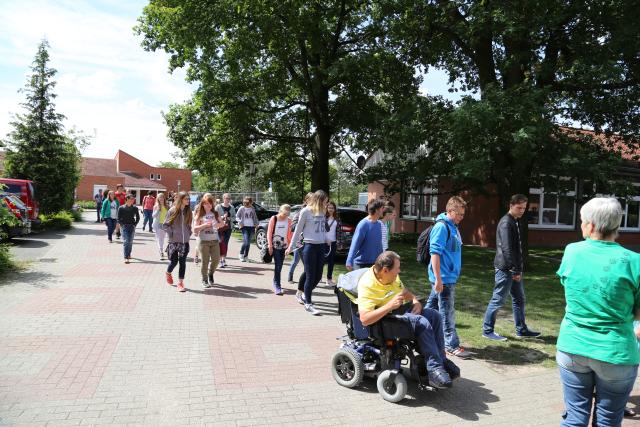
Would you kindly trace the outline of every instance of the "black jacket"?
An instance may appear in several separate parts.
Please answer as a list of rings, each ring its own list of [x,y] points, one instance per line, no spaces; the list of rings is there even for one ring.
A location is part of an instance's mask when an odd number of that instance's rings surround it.
[[[123,205],[119,207],[118,212],[118,222],[122,225],[137,225],[140,219],[138,207],[134,205],[130,206]]]
[[[520,237],[518,231],[518,221],[507,212],[500,220],[497,227],[496,238],[496,254],[494,260],[494,268],[502,270],[508,270],[516,274],[520,274],[523,268],[523,264]]]

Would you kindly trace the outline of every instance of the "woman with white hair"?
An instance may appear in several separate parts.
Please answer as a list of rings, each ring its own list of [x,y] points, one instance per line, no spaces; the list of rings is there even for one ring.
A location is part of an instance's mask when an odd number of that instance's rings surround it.
[[[562,382],[565,406],[563,426],[584,426],[588,425],[595,396],[595,407],[593,425],[621,426],[625,405],[635,382],[640,359],[633,327],[634,313],[640,311],[640,255],[624,248],[615,241],[622,216],[622,210],[619,202],[612,198],[593,198],[580,209],[582,234],[585,240],[567,246],[559,269],[557,273],[565,289],[566,311],[560,327],[556,357]]]

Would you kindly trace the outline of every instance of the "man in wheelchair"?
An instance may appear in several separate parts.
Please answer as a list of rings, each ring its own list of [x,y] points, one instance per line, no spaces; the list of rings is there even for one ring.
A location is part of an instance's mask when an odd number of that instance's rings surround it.
[[[400,269],[400,257],[396,252],[386,251],[379,255],[372,267],[362,274],[358,281],[358,293],[357,302],[360,321],[365,326],[373,325],[391,313],[401,315],[397,318],[407,325],[414,333],[420,352],[424,356],[428,373],[429,385],[438,388],[447,388],[452,386],[452,380],[460,376],[460,369],[451,361],[446,358],[444,347],[444,338],[440,314],[435,310],[423,307],[416,297],[403,284],[399,277]]]

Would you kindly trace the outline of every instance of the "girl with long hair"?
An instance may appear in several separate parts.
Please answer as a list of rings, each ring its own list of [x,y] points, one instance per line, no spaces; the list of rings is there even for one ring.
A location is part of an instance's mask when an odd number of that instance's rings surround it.
[[[161,261],[165,259],[165,249],[164,245],[166,233],[160,225],[164,223],[169,207],[167,202],[165,193],[159,193],[154,206],[152,215],[153,223],[152,227],[153,227]]]
[[[232,203],[231,197],[229,193],[224,193],[221,204],[217,204],[215,208],[224,224],[219,230],[220,238],[220,268],[224,268],[227,267],[226,258],[228,246],[232,231],[232,219],[236,217],[236,210]]]
[[[247,262],[251,241],[252,235],[258,225],[259,221],[253,205],[252,197],[245,197],[243,200],[243,206],[238,209],[236,216],[237,221],[243,237],[243,242],[240,251],[239,257],[241,262]]]
[[[205,289],[214,286],[214,274],[220,258],[220,249],[218,229],[222,224],[218,212],[213,209],[215,202],[211,193],[206,193],[203,197],[196,212],[194,222],[194,232],[198,233],[197,242],[202,264],[201,266],[202,284]]]
[[[104,200],[102,206],[101,212],[101,216],[105,223],[107,227],[108,240],[111,244],[113,241],[112,237],[116,226],[118,215],[118,210],[120,206],[119,201],[115,197],[115,193],[112,191],[108,191],[107,195]]]
[[[267,241],[269,254],[273,256],[275,266],[274,271],[273,288],[276,295],[283,295],[281,287],[281,272],[285,256],[285,252],[291,237],[291,221],[289,218],[291,207],[287,204],[283,204],[279,209],[278,214],[273,216],[269,222],[267,232]]]
[[[319,315],[320,313],[314,306],[312,302],[312,292],[319,282],[321,277],[325,255],[326,223],[326,219],[325,215],[328,198],[327,194],[321,190],[317,190],[309,199],[306,207],[300,211],[299,220],[290,244],[287,249],[286,254],[290,253],[293,249],[294,244],[303,232],[304,237],[304,245],[302,249],[302,258],[305,269],[304,297],[300,294],[300,290],[296,295],[296,299],[304,304],[305,310],[314,315]]]
[[[337,243],[340,239],[341,235],[341,223],[335,202],[329,201],[327,205],[326,218],[326,254],[325,263],[327,266],[327,284],[331,286],[336,286],[332,279],[335,262],[335,258],[337,247]]]
[[[184,192],[180,192],[175,198],[174,204],[168,211],[162,227],[166,232],[169,238],[168,255],[170,261],[166,273],[166,280],[168,284],[173,285],[172,271],[179,263],[178,283],[177,290],[181,292],[185,292],[184,280],[186,269],[186,260],[189,250],[189,240],[192,233],[192,213],[190,209],[190,202],[188,193]]]

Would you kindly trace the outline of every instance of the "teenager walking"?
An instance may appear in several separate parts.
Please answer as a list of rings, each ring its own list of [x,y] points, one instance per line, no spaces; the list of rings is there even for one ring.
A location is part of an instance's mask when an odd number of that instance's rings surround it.
[[[228,245],[232,232],[232,219],[236,217],[236,212],[235,207],[231,204],[232,200],[229,193],[225,193],[223,196],[222,204],[217,204],[215,208],[224,224],[219,230],[220,236],[220,268],[224,268],[227,266],[226,259]]]
[[[168,284],[173,285],[173,280],[172,273],[177,264],[179,266],[177,290],[180,292],[185,292],[184,280],[186,269],[186,260],[189,250],[189,240],[192,233],[192,213],[190,209],[188,192],[180,192],[175,198],[174,204],[169,210],[166,218],[162,226],[166,232],[169,240],[168,251],[168,256],[170,261],[166,273],[166,280]]]
[[[169,208],[166,199],[165,193],[159,193],[156,199],[156,202],[153,208],[152,216],[153,222],[153,227],[160,256],[160,260],[165,260],[165,247],[164,245],[166,234],[161,225],[164,223]]]
[[[273,256],[274,264],[274,270],[273,287],[275,295],[283,295],[281,284],[281,272],[285,256],[285,252],[288,246],[292,236],[291,227],[291,221],[289,218],[291,207],[287,203],[280,206],[278,214],[271,217],[268,225],[267,234],[267,241],[269,254]]]
[[[325,251],[326,255],[325,262],[327,266],[327,272],[326,276],[328,286],[335,286],[333,279],[333,273],[335,262],[335,258],[337,247],[337,243],[340,239],[341,235],[341,223],[335,202],[329,201],[327,205],[326,220],[326,243],[327,247]]]
[[[148,222],[149,226],[149,232],[153,232],[153,219],[152,217],[153,213],[153,209],[155,205],[156,199],[152,193],[148,193],[143,199],[142,203],[143,211],[144,216],[142,229],[144,230]]]
[[[301,235],[299,240],[296,244],[295,248],[293,252],[293,259],[290,265],[288,275],[288,282],[291,284],[295,283],[293,275],[298,264],[301,258],[301,250],[303,243],[303,236]],[[305,196],[303,200],[302,208],[298,212],[293,215],[292,220],[292,231],[295,231],[295,228],[298,222],[300,211],[306,206],[309,199],[313,194],[313,192],[308,192]],[[299,280],[301,284],[303,282],[303,276],[301,276]]]
[[[129,264],[130,263],[133,240],[135,234],[135,230],[140,218],[138,207],[134,205],[135,199],[133,195],[129,194],[126,197],[124,206],[120,206],[118,210],[118,222],[121,226],[123,241],[124,263]]]
[[[299,290],[296,296],[297,301],[303,303],[306,311],[314,315],[319,315],[320,313],[314,306],[312,300],[312,292],[320,280],[322,272],[325,255],[326,223],[326,219],[325,215],[328,198],[327,194],[321,190],[317,190],[309,199],[307,207],[301,210],[298,223],[295,230],[292,240],[287,249],[286,254],[290,253],[293,250],[294,242],[297,242],[301,234],[304,233],[304,246],[302,249],[302,259],[305,269],[306,277],[304,285],[304,296],[300,295]]]
[[[220,219],[218,212],[213,209],[215,202],[211,194],[206,193],[203,197],[196,212],[194,222],[194,232],[198,233],[197,243],[201,258],[201,266],[202,284],[205,289],[214,286],[214,274],[220,258],[220,250],[218,228],[223,224]]]
[[[124,186],[121,184],[116,185],[116,190],[114,194],[116,199],[118,200],[120,206],[124,205],[126,200],[126,194]],[[121,229],[120,224],[116,222],[116,228],[115,230],[117,239],[120,239],[121,235]]]
[[[114,191],[109,191],[103,202],[101,212],[101,216],[107,227],[108,240],[111,244],[113,241],[112,239],[118,217],[118,209],[120,205],[119,201],[115,197]]]
[[[243,242],[240,251],[239,257],[241,262],[245,262],[249,261],[248,258],[249,251],[251,244],[251,240],[253,233],[258,225],[258,219],[254,208],[253,207],[253,202],[251,197],[245,197],[243,200],[243,205],[237,210],[236,218],[243,237]]]

